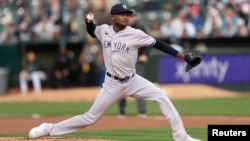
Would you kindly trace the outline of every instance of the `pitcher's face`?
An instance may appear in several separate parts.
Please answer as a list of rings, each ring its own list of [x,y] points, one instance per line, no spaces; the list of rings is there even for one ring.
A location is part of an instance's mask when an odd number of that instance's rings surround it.
[[[122,28],[126,27],[129,23],[129,18],[130,14],[126,12],[117,14],[111,16],[113,23],[115,26],[118,26]]]

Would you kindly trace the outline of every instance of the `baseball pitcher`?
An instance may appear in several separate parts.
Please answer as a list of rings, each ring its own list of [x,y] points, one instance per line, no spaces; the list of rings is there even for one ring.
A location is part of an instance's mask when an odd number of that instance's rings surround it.
[[[93,13],[88,13],[85,20],[88,33],[93,37],[98,39],[102,45],[105,65],[106,65],[106,76],[103,85],[92,106],[88,111],[83,114],[79,115],[73,117],[57,123],[44,123],[39,126],[32,129],[29,133],[29,138],[36,138],[44,136],[52,136],[61,135],[74,132],[87,127],[97,122],[112,105],[121,99],[129,96],[132,97],[156,102],[167,120],[170,124],[172,130],[172,134],[175,141],[199,141],[201,140],[195,139],[188,135],[184,127],[181,117],[164,91],[160,89],[152,83],[139,75],[136,74],[135,66],[138,54],[138,49],[141,47],[153,47],[182,60],[187,62],[187,71],[188,71],[199,64],[201,60],[196,55],[191,53],[185,54],[179,52],[164,42],[156,39],[139,29],[135,29],[128,25],[128,18],[133,12],[123,4],[115,4],[111,9],[111,13],[112,25],[102,24],[104,25],[96,25],[93,23],[94,17]]]

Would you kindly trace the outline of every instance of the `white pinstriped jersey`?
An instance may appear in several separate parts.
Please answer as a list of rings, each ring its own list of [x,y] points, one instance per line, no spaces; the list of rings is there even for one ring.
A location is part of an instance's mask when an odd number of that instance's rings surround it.
[[[103,48],[104,60],[106,68],[111,74],[116,75],[122,78],[123,77],[128,76],[135,72],[135,65],[137,60],[138,52],[138,48],[147,46],[150,47],[155,44],[155,39],[139,29],[131,28],[133,27],[128,26],[123,30],[116,33],[113,29],[113,26],[108,25],[106,24],[102,24],[104,25],[96,26],[94,33],[99,40],[102,45]]]

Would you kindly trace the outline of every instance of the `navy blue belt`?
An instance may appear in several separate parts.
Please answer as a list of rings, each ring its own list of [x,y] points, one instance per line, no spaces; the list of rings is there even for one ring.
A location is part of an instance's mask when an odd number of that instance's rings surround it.
[[[131,78],[134,77],[134,73],[130,76],[126,76],[123,78],[121,78],[117,76],[110,74],[112,73],[107,72],[107,74],[106,72],[107,76],[112,78],[121,82],[127,81]]]

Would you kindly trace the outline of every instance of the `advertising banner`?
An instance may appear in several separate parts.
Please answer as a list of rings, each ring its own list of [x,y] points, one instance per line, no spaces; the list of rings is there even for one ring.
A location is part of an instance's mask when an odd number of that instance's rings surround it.
[[[210,54],[212,55],[206,54],[208,55],[202,55],[202,61],[200,65],[190,71],[192,72],[185,72],[185,67],[186,63],[185,62],[171,56],[161,56],[158,63],[159,67],[159,83],[207,83],[216,84],[220,83],[231,84],[235,84],[250,83],[250,54],[216,54],[218,55]]]

